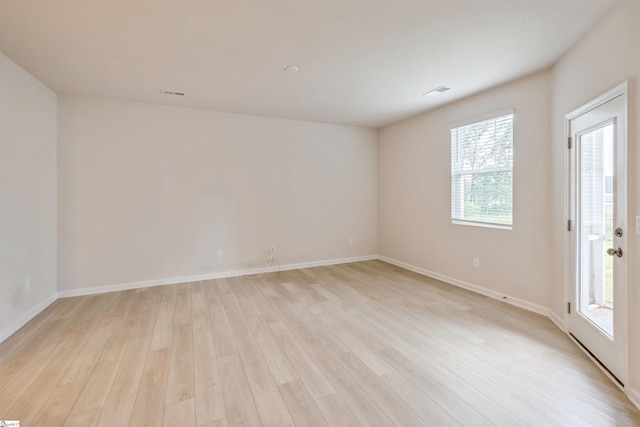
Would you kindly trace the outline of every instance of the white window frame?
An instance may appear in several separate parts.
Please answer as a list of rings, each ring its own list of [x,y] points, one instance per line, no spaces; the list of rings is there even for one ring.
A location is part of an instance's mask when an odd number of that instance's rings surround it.
[[[460,122],[458,122],[448,125],[451,132],[450,140],[451,156],[451,220],[453,224],[467,225],[503,229],[513,229],[513,156],[509,167],[488,168],[464,171],[456,170],[454,155],[454,144],[458,143],[454,139],[454,132],[459,128],[470,125],[479,124],[506,116],[511,115],[512,136],[511,141],[511,149],[514,150],[515,118],[515,110],[510,108]],[[457,176],[470,175],[482,173],[502,173],[506,172],[511,172],[511,195],[512,199],[511,222],[503,222],[468,218],[464,218],[464,213],[459,211],[464,208],[464,200],[454,203],[455,198],[464,198],[464,189],[455,190],[454,185]]]

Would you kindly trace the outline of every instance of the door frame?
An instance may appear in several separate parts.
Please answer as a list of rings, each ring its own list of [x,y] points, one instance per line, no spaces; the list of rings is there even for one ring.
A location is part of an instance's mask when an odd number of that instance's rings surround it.
[[[575,230],[575,218],[572,218],[573,202],[572,197],[575,185],[572,174],[572,153],[571,149],[575,148],[575,141],[571,142],[572,134],[570,121],[618,97],[623,95],[624,107],[624,125],[620,129],[624,134],[622,149],[624,153],[623,159],[624,181],[622,192],[625,201],[626,233],[629,233],[630,222],[628,196],[629,179],[628,166],[628,102],[628,80],[624,82],[569,113],[565,115],[564,126],[565,159],[564,166],[565,170],[564,177],[565,181],[564,190],[565,194],[564,201],[565,222],[567,226],[564,241],[564,279],[565,283],[564,292],[566,307],[564,314],[564,329],[570,337],[619,388],[624,388],[612,374],[585,348],[570,334],[571,328],[571,318],[569,314],[569,304],[571,304],[571,310],[577,309],[574,299],[573,290],[576,279],[573,233]],[[626,305],[627,323],[624,333],[624,341],[623,354],[625,370],[623,378],[618,379],[626,384],[628,380],[629,356],[629,321],[630,317],[629,302],[628,298],[622,303]],[[624,273],[627,281],[627,296],[629,287],[629,271],[630,263],[627,261]],[[573,142],[574,147],[569,148]],[[571,230],[568,229],[571,223]]]

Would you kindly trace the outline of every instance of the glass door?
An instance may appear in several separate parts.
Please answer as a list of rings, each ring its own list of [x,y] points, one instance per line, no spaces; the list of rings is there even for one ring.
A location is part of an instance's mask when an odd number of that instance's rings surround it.
[[[578,261],[579,267],[578,282],[578,311],[612,340],[614,337],[613,321],[614,303],[614,279],[613,258],[606,251],[614,245],[613,239],[614,195],[613,191],[614,173],[613,148],[614,123],[605,123],[579,136],[576,148],[579,152],[578,166],[579,172],[578,181],[580,197],[578,201],[579,218],[578,243],[580,254]]]
[[[619,94],[572,118],[569,122],[572,143],[571,156],[571,199],[573,271],[572,306],[570,317],[570,332],[622,384],[627,376],[627,329],[626,295],[627,291],[626,274],[626,177],[625,94]]]

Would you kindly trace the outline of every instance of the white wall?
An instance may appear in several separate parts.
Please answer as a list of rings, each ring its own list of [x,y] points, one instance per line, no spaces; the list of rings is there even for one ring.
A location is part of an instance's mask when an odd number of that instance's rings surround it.
[[[565,178],[566,144],[564,115],[629,79],[629,219],[629,314],[629,381],[625,391],[639,404],[640,397],[640,238],[635,232],[635,217],[640,215],[640,135],[637,125],[640,121],[639,99],[640,57],[640,2],[623,0],[549,71],[520,80],[402,122],[380,129],[379,163],[379,254],[406,263],[427,271],[550,308],[555,319],[563,323],[568,292],[567,271],[564,263],[567,246],[565,203],[567,199]],[[450,224],[449,136],[447,124],[511,106],[516,108],[514,184],[514,231],[497,230]],[[470,265],[473,255],[481,258],[481,267],[476,270]]]
[[[58,290],[67,291],[264,266],[269,244],[276,243],[279,261],[286,264],[379,254],[455,280],[466,282],[543,307],[550,307],[555,318],[563,319],[567,292],[563,259],[565,250],[564,115],[623,81],[630,80],[629,161],[629,217],[640,215],[640,135],[637,129],[640,67],[640,2],[623,0],[549,72],[539,73],[379,130],[377,146],[376,130],[65,96],[59,100],[58,197],[59,239],[56,243],[56,96],[0,53],[0,340],[56,296],[56,244],[58,249]],[[514,227],[511,231],[456,225],[450,223],[449,124],[505,108],[515,107]],[[629,238],[630,390],[640,402],[640,241],[636,235]],[[480,269],[471,266],[473,256],[480,257]],[[26,278],[31,280],[31,291],[23,291]],[[223,248],[223,259],[215,258],[216,249]],[[352,236],[356,245],[346,244]]]
[[[381,129],[379,133],[379,254],[443,276],[477,286],[493,292],[545,307],[549,306],[549,183],[548,179],[550,78],[549,72],[542,72],[393,125]],[[514,203],[513,230],[508,230],[452,224],[450,217],[450,141],[449,124],[514,107]],[[472,268],[472,257],[480,258],[480,268]]]
[[[56,190],[56,95],[5,56],[0,53],[0,342],[13,332],[54,299],[56,294],[56,253],[57,247]],[[30,279],[31,290],[25,291],[25,282]]]
[[[59,104],[59,291],[66,291],[262,267],[267,266],[269,245],[275,243],[280,264],[291,264],[377,254],[377,139],[376,130],[343,126],[76,97],[61,97]],[[223,249],[223,258],[216,259],[216,249]],[[348,245],[348,238],[354,238],[354,245]]]
[[[551,307],[555,315],[562,320],[565,316],[564,308],[567,300],[566,272],[563,261],[567,243],[563,229],[566,218],[564,211],[566,197],[564,184],[565,140],[564,117],[568,113],[626,80],[630,83],[628,132],[629,211],[628,249],[629,278],[630,348],[630,376],[628,385],[637,403],[640,404],[640,243],[635,231],[635,217],[640,215],[640,136],[638,132],[640,88],[638,84],[640,71],[640,1],[622,1],[579,43],[553,68],[552,129],[553,142],[552,155],[552,207],[553,231],[549,249],[552,253]]]

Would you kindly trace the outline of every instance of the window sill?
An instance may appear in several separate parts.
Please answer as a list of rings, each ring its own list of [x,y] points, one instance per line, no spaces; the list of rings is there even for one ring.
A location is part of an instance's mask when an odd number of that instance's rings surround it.
[[[513,226],[512,225],[500,224],[480,222],[474,221],[456,220],[452,220],[452,224],[479,227],[499,229],[506,230],[512,230]]]

